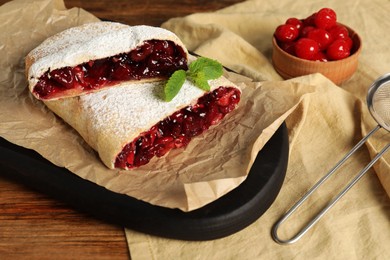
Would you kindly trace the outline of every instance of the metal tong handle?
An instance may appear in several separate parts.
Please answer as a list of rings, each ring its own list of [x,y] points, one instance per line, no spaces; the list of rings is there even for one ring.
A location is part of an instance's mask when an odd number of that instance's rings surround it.
[[[353,187],[386,151],[390,148],[390,144],[384,147],[373,159],[352,181],[332,200],[303,228],[293,237],[289,239],[284,240],[280,238],[277,233],[280,226],[283,223],[301,206],[313,192],[319,188],[328,178],[332,176],[335,171],[349,158],[351,157],[353,153],[361,147],[367,140],[374,133],[382,127],[378,125],[358,143],[324,176],[295,204],[274,224],[271,234],[273,238],[277,243],[282,244],[291,244],[296,242],[320,220],[329,209],[333,207],[335,203],[336,203]]]

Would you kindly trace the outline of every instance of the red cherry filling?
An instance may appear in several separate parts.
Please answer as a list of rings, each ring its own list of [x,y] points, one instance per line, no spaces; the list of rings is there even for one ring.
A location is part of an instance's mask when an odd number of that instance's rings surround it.
[[[74,67],[66,67],[46,72],[39,80],[33,91],[39,98],[46,99],[58,96],[60,93],[71,90],[75,90],[78,92],[87,91],[113,85],[121,81],[136,80],[155,77],[164,78],[168,78],[175,71],[179,69],[187,69],[187,60],[183,49],[172,41],[158,40],[145,41],[143,45],[128,53],[121,54],[111,57],[87,62]]]
[[[164,155],[170,150],[176,148],[185,147],[190,141],[192,137],[199,135],[209,128],[209,127],[218,123],[223,119],[225,115],[234,110],[240,99],[241,92],[238,89],[230,87],[220,87],[208,93],[201,97],[195,105],[186,107],[178,111],[156,124],[149,130],[141,134],[130,143],[126,145],[116,158],[115,165],[116,168],[134,168],[146,164],[155,156],[160,157]]]

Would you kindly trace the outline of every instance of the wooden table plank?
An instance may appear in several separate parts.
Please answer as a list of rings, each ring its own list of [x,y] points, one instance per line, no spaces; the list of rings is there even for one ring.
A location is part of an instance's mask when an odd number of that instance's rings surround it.
[[[80,213],[70,208],[66,205],[50,198],[43,194],[36,192],[10,180],[3,178],[0,174],[0,259],[9,259],[22,258],[35,259],[50,258],[55,259],[64,258],[97,259],[106,259],[110,257],[114,259],[127,259],[129,255],[123,229],[122,227],[107,224],[92,218],[85,214]]]
[[[1,173],[10,170],[0,166],[0,259],[129,259],[129,253],[123,228],[101,222],[85,214],[76,211],[66,205],[38,192],[32,190],[20,184],[5,178]],[[136,0],[128,1],[120,0],[116,1],[108,0],[83,1],[78,0],[65,0],[67,8],[80,7],[103,19],[112,20],[132,25],[143,24],[157,26],[172,17],[177,17],[199,12],[213,11],[243,1],[233,0],[185,0],[181,1],[169,0]],[[8,0],[0,0],[0,5],[5,4]]]
[[[165,21],[173,17],[181,17],[193,13],[214,11],[233,4],[244,1],[232,0],[183,0],[179,1],[175,0],[156,0],[152,1],[148,0],[135,0],[127,1],[123,0],[119,1],[100,0],[96,1],[68,0],[70,1],[65,1],[67,7],[70,8],[76,6],[83,8],[103,19],[113,20],[131,25],[146,24],[146,25],[159,26]]]

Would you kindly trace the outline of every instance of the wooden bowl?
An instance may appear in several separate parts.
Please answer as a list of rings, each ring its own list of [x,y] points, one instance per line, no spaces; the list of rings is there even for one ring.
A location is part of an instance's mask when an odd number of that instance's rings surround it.
[[[358,34],[354,30],[344,25],[348,30],[351,38],[353,42],[353,44],[350,56],[341,60],[324,62],[307,60],[299,58],[288,53],[281,49],[277,43],[277,42],[274,36],[272,40],[273,46],[272,62],[275,69],[284,79],[289,79],[295,77],[316,73],[320,73],[322,74],[338,85],[352,77],[357,69],[358,63],[358,58],[360,54],[362,46],[361,40]]]

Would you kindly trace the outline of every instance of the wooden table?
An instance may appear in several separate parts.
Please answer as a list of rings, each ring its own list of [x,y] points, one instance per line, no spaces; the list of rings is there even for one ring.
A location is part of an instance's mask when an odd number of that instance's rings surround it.
[[[68,206],[45,195],[30,189],[20,184],[5,178],[1,173],[10,170],[0,166],[0,255],[0,259],[74,259],[126,259],[130,258],[123,228],[102,222],[74,210]],[[97,0],[93,1],[68,0],[64,1],[68,8],[75,7],[80,7],[103,19],[113,20],[132,25],[143,24],[158,26],[169,18],[181,16],[197,12],[213,11],[243,1],[235,0],[184,0],[180,1],[170,0],[137,0],[125,1]],[[4,4],[8,0],[0,0],[0,5]]]

